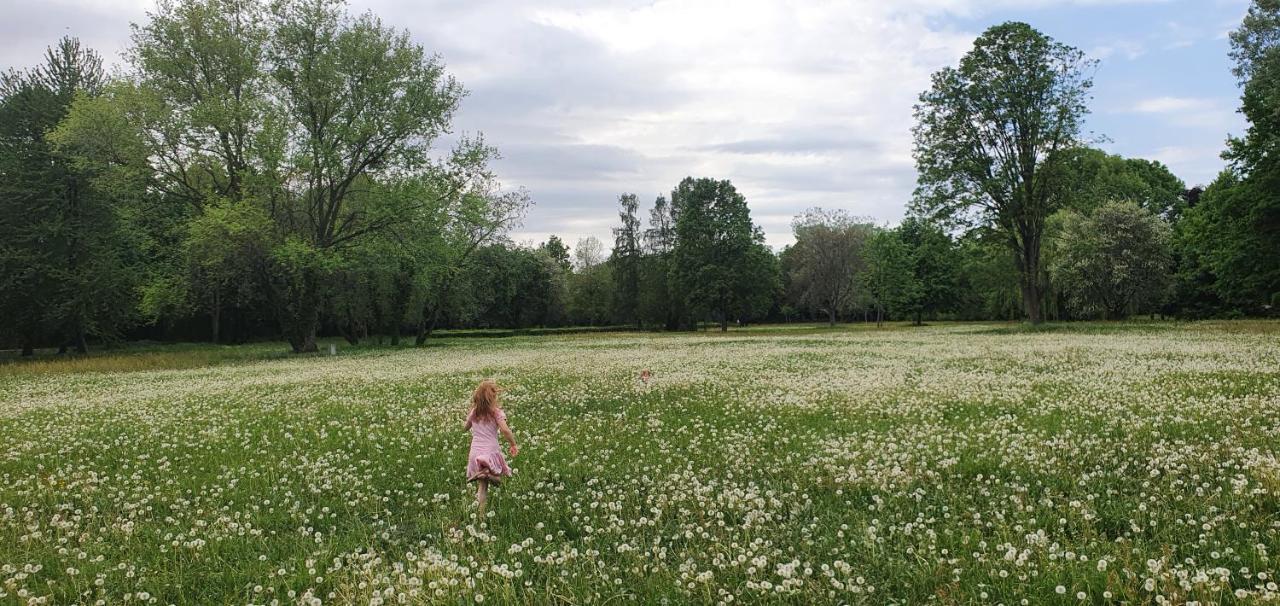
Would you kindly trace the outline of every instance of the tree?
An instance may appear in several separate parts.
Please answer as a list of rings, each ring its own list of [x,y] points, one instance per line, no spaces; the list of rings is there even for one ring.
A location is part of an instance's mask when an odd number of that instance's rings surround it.
[[[574,262],[574,269],[580,272],[588,270],[597,266],[604,262],[603,244],[598,239],[593,236],[588,236],[579,239],[573,250]]]
[[[295,0],[273,4],[272,38],[269,48],[273,79],[282,91],[283,142],[281,166],[293,177],[272,179],[273,214],[286,235],[284,247],[291,254],[277,254],[276,289],[281,296],[282,319],[287,336],[295,351],[314,351],[322,281],[332,251],[399,222],[417,201],[407,201],[410,206],[379,206],[380,198],[357,196],[362,182],[422,167],[431,142],[446,129],[463,93],[436,57],[430,57],[403,32],[386,27],[370,13],[350,18],[339,4],[325,0]]]
[[[767,292],[770,300],[777,283],[775,260],[763,244],[763,233],[751,220],[746,200],[729,181],[687,177],[673,190],[671,198],[676,234],[673,256],[674,281],[691,310],[709,314],[717,320],[722,331],[726,330],[731,317],[756,311],[760,303],[761,292]]]
[[[829,211],[814,207],[795,217],[792,224],[795,243],[788,251],[789,269],[787,276],[796,302],[826,315],[830,326],[834,326],[839,315],[847,311],[853,303],[857,275],[865,269],[864,246],[874,230],[874,225],[855,218],[843,211]]]
[[[1022,316],[1021,294],[1017,279],[1018,271],[1011,252],[1001,238],[987,230],[982,228],[967,232],[957,240],[958,290],[956,298],[957,313],[962,320],[993,319],[1012,320]]]
[[[210,316],[210,333],[212,342],[219,343],[222,334],[221,325],[222,312],[228,307],[242,307],[255,299],[253,275],[264,270],[261,266],[255,268],[250,264],[265,258],[266,252],[262,249],[270,243],[271,218],[255,206],[224,203],[206,205],[203,213],[188,224],[189,233],[184,243],[187,262],[191,272],[187,283]]]
[[[79,140],[54,134],[78,99],[88,99],[101,93],[105,81],[100,57],[73,38],[64,38],[47,50],[45,64],[28,71],[11,71],[0,77],[0,176],[0,286],[0,325],[6,334],[16,335],[24,355],[31,355],[36,344],[56,340],[64,349],[71,342],[83,353],[89,336],[116,338],[134,316],[134,244],[125,223],[132,182],[109,170],[108,165],[80,154]]]
[[[904,311],[914,299],[918,298],[919,285],[916,280],[914,262],[909,249],[898,230],[878,230],[869,239],[866,246],[866,269],[861,275],[861,282],[875,309],[877,325],[882,324],[885,315]]]
[[[1251,313],[1280,306],[1280,161],[1274,151],[1280,143],[1280,3],[1273,0],[1254,0],[1239,28],[1230,34],[1231,56],[1235,63],[1234,73],[1243,86],[1241,110],[1249,124],[1244,137],[1230,137],[1224,157],[1231,162],[1231,174],[1221,176],[1205,193],[1200,204],[1187,211],[1190,219],[1183,242],[1196,244],[1199,259],[1213,276],[1214,290],[1225,303],[1236,311]]]
[[[415,345],[422,346],[440,320],[441,315],[455,294],[453,290],[458,278],[474,260],[472,256],[481,247],[501,242],[509,230],[519,225],[532,202],[526,190],[505,191],[489,167],[489,161],[498,157],[496,149],[477,139],[461,141],[455,149],[449,162],[430,171],[424,178],[431,193],[422,198],[438,200],[440,212],[444,215],[443,227],[428,232],[439,236],[417,261],[418,272],[415,280],[420,310]]]
[[[1105,202],[1128,200],[1158,215],[1173,219],[1182,206],[1182,195],[1186,190],[1185,184],[1160,162],[1108,154],[1098,149],[1083,147],[1065,151],[1057,168],[1064,173],[1058,184],[1063,207],[1087,214]]]
[[[1158,216],[1132,202],[1108,202],[1087,215],[1072,211],[1063,211],[1063,226],[1051,244],[1054,249],[1049,270],[1053,279],[1066,294],[1068,303],[1077,313],[1100,313],[1104,319],[1121,319],[1144,306],[1149,309],[1159,305],[1168,291],[1171,262],[1169,225]]]
[[[1023,23],[1011,22],[992,27],[975,41],[973,49],[963,57],[958,68],[946,68],[933,75],[931,89],[923,93],[915,109],[914,154],[920,178],[913,206],[922,215],[946,219],[959,219],[995,228],[1015,255],[1026,316],[1033,324],[1042,321],[1042,285],[1041,250],[1045,221],[1060,203],[1057,184],[1064,152],[1082,144],[1079,134],[1092,82],[1086,73],[1095,65],[1078,50],[1055,41]]]
[[[569,249],[558,236],[552,234],[541,246],[542,250],[565,271],[570,271],[572,267]]]
[[[639,204],[636,195],[623,193],[619,198],[621,226],[613,229],[615,242],[611,257],[611,261],[615,283],[615,301],[620,322],[639,325],[638,302],[640,282],[641,233],[640,220],[637,214]]]
[[[576,324],[594,325],[608,324],[613,306],[614,281],[613,274],[614,268],[605,261],[602,243],[594,235],[579,239],[574,249],[574,260],[575,272],[570,276],[569,289],[570,316]]]
[[[659,195],[650,210],[648,227],[643,234],[644,253],[642,259],[640,275],[641,286],[639,314],[651,323],[664,326],[668,330],[677,330],[684,313],[680,298],[676,296],[672,282],[672,257],[676,238],[673,211],[665,196]]]
[[[912,260],[914,282],[916,287],[913,291],[914,297],[904,303],[903,311],[914,315],[916,325],[922,324],[924,316],[937,314],[953,304],[957,286],[958,270],[955,246],[950,236],[937,224],[918,217],[908,217],[902,222],[897,231]]]

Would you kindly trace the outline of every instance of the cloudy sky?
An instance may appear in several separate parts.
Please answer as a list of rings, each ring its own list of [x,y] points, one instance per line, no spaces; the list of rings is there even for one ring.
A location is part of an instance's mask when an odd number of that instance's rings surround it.
[[[528,187],[536,202],[516,240],[540,241],[553,232],[571,243],[589,234],[609,243],[619,192],[635,192],[647,204],[687,175],[729,178],[746,197],[772,245],[790,243],[790,218],[808,206],[843,208],[888,224],[900,220],[916,179],[910,153],[911,107],[933,71],[956,62],[986,26],[1020,19],[1100,60],[1088,130],[1107,137],[1107,151],[1162,161],[1189,184],[1206,183],[1224,166],[1218,155],[1228,134],[1243,131],[1225,34],[1240,22],[1248,0],[849,0],[790,2],[778,0],[522,1],[351,0],[354,11],[371,10],[436,52],[471,91],[455,124],[457,132],[481,132],[504,153],[497,169],[507,185]],[[0,26],[0,69],[36,64],[45,46],[65,34],[77,35],[117,64],[132,23],[144,20],[150,0],[0,0],[5,18]]]

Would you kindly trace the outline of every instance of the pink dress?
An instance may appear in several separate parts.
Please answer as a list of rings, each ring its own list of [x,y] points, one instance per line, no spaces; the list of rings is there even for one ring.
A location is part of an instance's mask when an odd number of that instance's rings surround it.
[[[472,432],[472,440],[468,458],[467,473],[468,482],[485,479],[495,483],[500,482],[503,477],[509,477],[512,473],[501,451],[498,436],[499,432],[497,420],[493,418],[475,419],[473,411],[466,419],[465,427]],[[499,409],[494,411],[496,418],[506,422],[505,412]]]

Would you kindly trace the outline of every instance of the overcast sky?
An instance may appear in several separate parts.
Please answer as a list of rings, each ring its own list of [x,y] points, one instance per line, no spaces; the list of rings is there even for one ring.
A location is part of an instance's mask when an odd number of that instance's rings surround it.
[[[1107,151],[1162,161],[1189,184],[1208,183],[1224,165],[1218,156],[1227,135],[1244,130],[1237,108],[1239,92],[1229,70],[1227,32],[1239,24],[1248,0],[861,0],[798,2],[666,0],[640,2],[475,0],[471,1],[357,0],[352,10],[371,10],[439,55],[470,92],[454,125],[457,132],[482,132],[505,156],[496,166],[506,185],[527,187],[536,202],[516,240],[541,241],[554,232],[570,243],[591,234],[610,244],[619,192],[635,192],[647,206],[686,175],[730,178],[748,200],[771,245],[790,243],[790,218],[808,206],[843,208],[888,224],[900,219],[915,183],[910,134],[912,105],[936,69],[955,64],[985,27],[1007,20],[1022,20],[1100,60],[1088,130],[1108,137]],[[23,67],[39,62],[43,49],[64,34],[76,35],[118,64],[132,23],[144,20],[150,0],[0,0],[0,68]]]

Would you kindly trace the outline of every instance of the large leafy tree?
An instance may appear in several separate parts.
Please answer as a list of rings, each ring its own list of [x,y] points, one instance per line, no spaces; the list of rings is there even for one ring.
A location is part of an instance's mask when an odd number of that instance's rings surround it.
[[[274,4],[270,53],[273,80],[283,95],[275,115],[283,116],[277,148],[283,162],[272,169],[271,209],[285,239],[282,253],[274,256],[283,327],[295,351],[314,351],[319,318],[320,285],[333,251],[400,222],[422,201],[357,195],[363,179],[386,179],[425,167],[430,143],[447,128],[462,95],[462,88],[446,74],[440,61],[412,42],[407,33],[387,27],[371,14],[350,17],[340,3],[324,0],[298,0]]]
[[[847,312],[854,302],[857,275],[865,269],[865,244],[874,232],[874,224],[860,220],[843,211],[812,208],[794,218],[792,225],[795,243],[788,251],[788,285],[796,302],[826,315],[829,325],[834,326],[840,314]]]
[[[1079,315],[1100,314],[1107,319],[1122,319],[1135,311],[1155,309],[1168,293],[1171,265],[1170,228],[1164,220],[1133,202],[1107,202],[1087,214],[1065,210],[1062,227],[1052,241],[1053,253],[1049,270],[1054,282],[1066,293],[1068,305]]]
[[[915,110],[915,158],[920,178],[914,202],[919,213],[938,218],[959,219],[996,229],[1015,256],[1026,317],[1034,324],[1042,320],[1043,275],[1040,259],[1046,220],[1060,203],[1056,181],[1063,172],[1055,169],[1066,151],[1082,144],[1080,131],[1092,82],[1089,74],[1094,64],[1080,51],[1052,39],[1024,23],[1010,22],[992,27],[979,37],[957,68],[946,68],[933,75],[931,89],[923,93]]]
[[[726,330],[731,318],[755,315],[767,310],[778,284],[776,259],[763,243],[763,232],[752,223],[746,200],[729,181],[687,177],[673,190],[671,198],[675,220],[675,243],[673,251],[673,268],[674,280],[692,311],[708,314],[717,320],[722,331]]]

